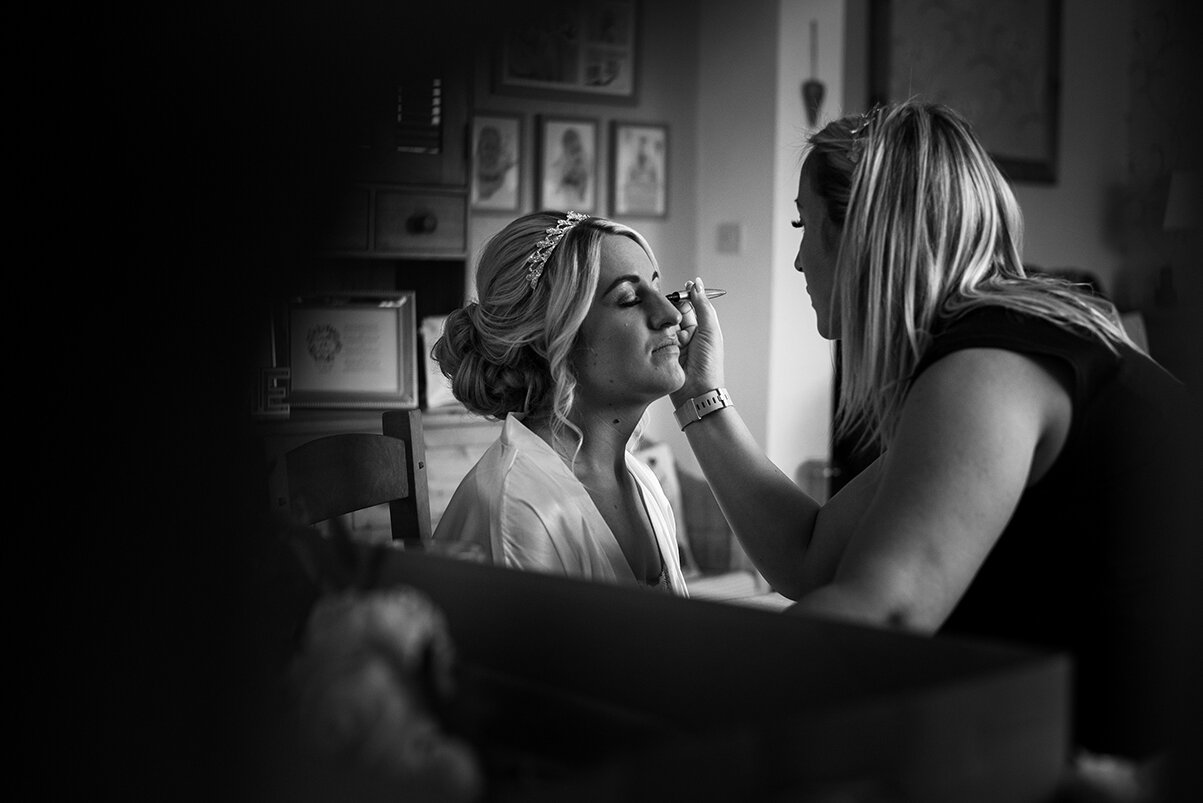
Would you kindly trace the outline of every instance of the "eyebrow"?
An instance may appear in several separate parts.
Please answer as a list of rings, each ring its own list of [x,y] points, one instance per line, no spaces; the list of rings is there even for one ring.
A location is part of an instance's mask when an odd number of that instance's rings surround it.
[[[619,285],[625,283],[639,284],[641,277],[637,274],[627,274],[616,278],[604,291],[603,295],[607,295]],[[658,271],[654,271],[652,277],[652,282],[655,282],[660,276]]]

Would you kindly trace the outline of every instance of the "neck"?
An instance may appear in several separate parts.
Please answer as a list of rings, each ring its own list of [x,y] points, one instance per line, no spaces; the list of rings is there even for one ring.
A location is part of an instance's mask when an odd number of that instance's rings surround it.
[[[547,421],[540,422],[535,431],[569,462],[578,478],[587,476],[594,477],[606,476],[623,477],[626,470],[625,455],[627,446],[642,416],[646,410],[646,405],[637,405],[622,409],[613,407],[592,408],[587,405],[578,405],[572,416],[573,423],[582,430],[583,438],[580,449],[573,460],[574,443],[570,438],[558,445],[552,442],[550,427]]]

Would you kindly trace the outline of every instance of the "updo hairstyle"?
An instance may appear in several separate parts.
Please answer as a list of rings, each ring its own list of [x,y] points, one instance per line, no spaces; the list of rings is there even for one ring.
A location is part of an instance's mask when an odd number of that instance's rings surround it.
[[[532,289],[527,262],[541,239],[567,214],[559,211],[541,211],[517,218],[488,241],[477,264],[476,279],[478,299],[451,313],[432,352],[444,375],[450,379],[453,395],[470,410],[487,418],[502,419],[509,413],[524,413],[527,424],[547,420],[558,438],[566,428],[580,434],[569,418],[575,399],[577,381],[573,361],[579,330],[592,304],[600,273],[601,243],[606,235],[626,236],[637,243],[657,265],[645,238],[630,228],[602,218],[589,217],[567,230],[544,264],[542,274]]]

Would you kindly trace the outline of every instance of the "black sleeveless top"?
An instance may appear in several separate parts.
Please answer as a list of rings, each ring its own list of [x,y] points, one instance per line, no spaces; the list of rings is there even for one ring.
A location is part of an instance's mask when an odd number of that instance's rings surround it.
[[[1117,355],[1094,337],[1058,326],[1040,318],[993,306],[969,311],[937,330],[912,379],[941,357],[959,349],[987,347],[1058,359],[1068,365],[1073,375],[1071,426],[1063,449],[1041,481],[1025,490],[1006,528],[940,632],[1014,641],[1066,652],[1074,659],[1074,743],[1093,751],[1141,757],[1164,747],[1166,707],[1174,704],[1169,693],[1176,622],[1182,617],[1173,607],[1174,561],[1190,529],[1186,514],[1187,441],[1182,430],[1192,420],[1185,387],[1143,353],[1121,344]]]

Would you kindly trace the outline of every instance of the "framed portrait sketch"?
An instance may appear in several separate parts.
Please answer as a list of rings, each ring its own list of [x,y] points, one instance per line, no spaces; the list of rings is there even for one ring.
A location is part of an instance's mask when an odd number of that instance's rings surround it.
[[[1001,171],[1011,180],[1045,183],[1055,183],[1059,109],[1061,0],[997,0],[986,5],[968,0],[870,0],[870,104],[914,98],[947,105],[967,118]]]
[[[519,209],[521,185],[522,119],[519,115],[480,113],[473,116],[471,123],[471,156],[470,205],[473,210],[514,212]]]
[[[668,186],[668,127],[661,124],[615,122],[612,125],[612,145],[610,199],[612,216],[663,218],[667,216]]]
[[[539,121],[538,149],[539,153],[539,208],[592,213],[597,211],[598,155],[598,124],[597,120],[541,117]]]
[[[292,298],[287,304],[281,321],[290,376],[290,404],[292,408],[374,409],[416,408],[418,404],[415,294],[411,290],[383,294],[345,294],[312,298]]]
[[[537,15],[505,31],[495,60],[493,88],[497,93],[589,102],[608,101],[632,104],[636,102],[638,0],[560,0],[541,5]]]

